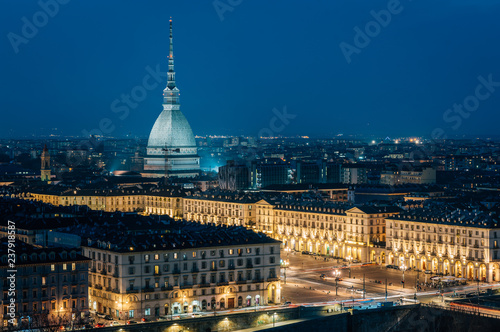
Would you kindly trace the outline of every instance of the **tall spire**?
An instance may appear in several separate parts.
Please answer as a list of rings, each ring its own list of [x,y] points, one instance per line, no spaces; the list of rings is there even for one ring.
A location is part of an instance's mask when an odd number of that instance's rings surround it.
[[[179,92],[176,87],[175,78],[174,63],[173,48],[173,44],[172,19],[169,20],[170,24],[169,45],[168,69],[168,79],[167,86],[164,91],[164,104],[179,104]]]

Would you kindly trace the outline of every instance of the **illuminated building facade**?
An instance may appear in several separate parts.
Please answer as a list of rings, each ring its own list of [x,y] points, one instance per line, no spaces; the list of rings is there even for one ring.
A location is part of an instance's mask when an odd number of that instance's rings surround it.
[[[500,272],[499,268],[500,260],[500,229],[497,217],[488,213],[456,209],[447,209],[443,207],[416,209],[400,215],[386,219],[387,235],[387,252],[388,264],[415,268],[423,271],[428,270],[435,274],[440,273],[457,277],[490,282],[500,280]]]
[[[83,248],[84,254],[92,259],[89,278],[90,304],[93,310],[122,319],[132,319],[149,318],[202,311],[212,311],[242,307],[252,307],[281,302],[281,291],[279,275],[280,261],[280,242],[242,227],[220,227],[184,222],[185,227],[177,231],[160,234],[140,234],[118,237],[114,239],[90,240]]]
[[[257,215],[256,229],[282,242],[285,248],[289,248],[299,251],[306,251],[312,253],[368,262],[385,263],[384,253],[385,243],[385,218],[400,213],[401,209],[394,207],[374,207],[370,206],[352,207],[348,205],[317,203],[318,204],[297,201],[273,204],[263,200],[256,203]]]
[[[55,248],[38,248],[18,240],[15,244],[16,256],[16,290],[15,305],[16,319],[20,327],[31,322],[31,327],[39,327],[53,324],[58,325],[78,324],[87,314],[89,310],[88,303],[88,279],[89,259],[79,254],[78,250]],[[8,317],[10,299],[8,295],[9,291],[9,285],[7,277],[11,274],[8,264],[8,245],[7,238],[3,238],[0,243],[2,255],[0,261],[0,276],[3,283],[3,307],[0,311],[0,319],[5,327],[9,316]]]

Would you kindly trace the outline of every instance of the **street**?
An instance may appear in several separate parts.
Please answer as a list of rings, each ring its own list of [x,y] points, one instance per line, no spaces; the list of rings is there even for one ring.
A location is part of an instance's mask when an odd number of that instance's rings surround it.
[[[439,295],[441,289],[422,285],[429,282],[432,275],[414,271],[404,271],[404,288],[403,284],[403,271],[392,269],[377,265],[353,264],[339,260],[330,258],[326,260],[322,257],[306,255],[296,252],[283,252],[281,257],[288,262],[288,268],[281,268],[282,292],[282,300],[294,303],[301,303],[328,302],[338,300],[360,299],[367,298],[385,300],[387,288],[387,299],[393,301],[401,298],[412,299],[416,297],[421,302],[439,302],[444,298]],[[463,285],[443,288],[443,297],[477,291],[478,284],[474,283]],[[479,287],[483,289],[499,286],[490,284],[480,283]],[[416,292],[415,287],[416,283],[421,284],[421,289]],[[342,281],[335,281],[335,272]],[[325,273],[325,278],[319,277]],[[363,288],[366,292],[363,297]]]

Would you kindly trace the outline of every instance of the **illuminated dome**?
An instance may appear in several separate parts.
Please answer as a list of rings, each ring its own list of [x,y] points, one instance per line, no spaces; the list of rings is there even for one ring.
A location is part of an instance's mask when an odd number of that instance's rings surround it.
[[[167,110],[163,110],[158,117],[150,133],[148,144],[148,148],[184,148],[189,147],[194,148],[196,145],[192,130],[186,118],[180,110]]]

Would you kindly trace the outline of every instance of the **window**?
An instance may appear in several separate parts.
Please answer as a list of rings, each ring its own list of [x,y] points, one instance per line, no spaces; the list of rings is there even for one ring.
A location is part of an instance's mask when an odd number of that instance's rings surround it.
[[[129,267],[129,275],[131,275],[135,274],[135,267]]]
[[[53,264],[51,264],[51,271],[55,271],[55,265]]]
[[[154,257],[155,260],[159,260],[159,254],[155,254]]]
[[[145,254],[147,255],[144,255],[144,260],[145,262],[149,262],[150,258],[149,254]]]
[[[76,263],[72,263],[72,269],[71,267],[72,271],[74,271],[76,270]]]

